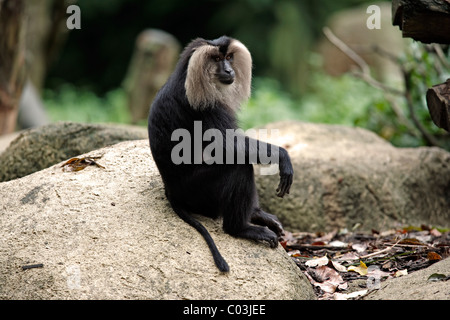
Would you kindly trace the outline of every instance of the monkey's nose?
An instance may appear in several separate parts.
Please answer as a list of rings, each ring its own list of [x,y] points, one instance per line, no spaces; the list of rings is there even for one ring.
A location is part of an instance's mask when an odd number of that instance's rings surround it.
[[[227,68],[224,70],[228,75],[233,76],[235,75],[234,70],[230,68]]]

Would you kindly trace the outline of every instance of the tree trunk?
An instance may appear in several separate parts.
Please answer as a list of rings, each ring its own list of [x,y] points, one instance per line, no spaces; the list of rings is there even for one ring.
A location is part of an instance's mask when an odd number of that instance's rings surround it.
[[[123,84],[127,93],[130,112],[131,110],[132,123],[136,123],[140,120],[147,119],[150,105],[157,92],[166,81],[172,72],[180,51],[180,44],[172,35],[160,30],[151,29],[145,30],[139,34],[137,38],[135,51],[132,58]]]
[[[393,25],[398,25],[402,31],[403,37],[409,37],[424,43],[431,43],[450,44],[450,0],[393,0],[392,5],[392,13]]]
[[[58,54],[68,35],[70,30],[66,27],[66,20],[68,16],[66,10],[69,5],[76,3],[76,0],[26,0],[27,32],[26,42],[27,52],[27,73],[36,89],[39,94],[42,90],[48,68]]]
[[[428,89],[426,97],[429,110],[433,121],[437,126],[446,130],[450,132],[450,78],[445,83],[433,86],[432,88]]]
[[[13,132],[15,127],[20,98],[25,81],[25,28],[25,5],[23,0],[4,0],[0,2],[0,135]]]

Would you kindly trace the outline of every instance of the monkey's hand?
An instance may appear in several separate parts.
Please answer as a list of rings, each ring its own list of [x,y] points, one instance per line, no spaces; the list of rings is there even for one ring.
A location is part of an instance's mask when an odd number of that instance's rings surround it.
[[[293,181],[293,177],[294,173],[290,158],[286,150],[280,147],[279,172],[280,170],[280,181],[278,186],[276,190],[277,196],[283,198],[285,194],[289,194],[290,188]]]

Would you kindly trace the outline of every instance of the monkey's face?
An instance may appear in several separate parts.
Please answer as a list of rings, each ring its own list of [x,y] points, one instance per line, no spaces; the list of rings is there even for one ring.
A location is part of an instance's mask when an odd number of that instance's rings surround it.
[[[233,83],[235,79],[235,73],[232,65],[233,61],[233,53],[229,53],[225,56],[222,54],[212,56],[212,60],[214,61],[215,67],[216,73],[215,71],[215,76],[220,83],[227,85],[229,85]]]
[[[187,66],[187,70],[185,82],[186,96],[190,104],[194,109],[205,108],[209,106],[216,106],[218,101],[234,110],[238,109],[241,102],[249,98],[251,86],[251,75],[252,61],[250,53],[240,41],[224,36],[214,40],[207,40],[200,38],[193,41],[184,51],[190,58]]]

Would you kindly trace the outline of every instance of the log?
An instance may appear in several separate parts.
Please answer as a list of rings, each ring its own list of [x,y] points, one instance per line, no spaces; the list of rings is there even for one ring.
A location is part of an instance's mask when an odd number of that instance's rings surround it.
[[[25,29],[24,25],[25,13],[25,5],[23,0],[4,0],[0,2],[0,135],[10,133],[14,131],[17,117],[19,103],[25,80]]]
[[[424,43],[431,43],[450,44],[450,0],[392,0],[392,13],[393,25],[398,25],[402,33],[404,38],[409,37]]]
[[[179,54],[181,47],[178,41],[171,35],[163,31],[154,29],[148,29],[140,33],[137,37],[135,51],[131,60],[123,85],[127,93],[129,109],[131,113],[132,123],[135,124],[140,120],[147,119],[150,106],[157,92],[167,80],[173,70]]]
[[[428,107],[431,117],[433,121],[437,126],[450,132],[450,78],[444,83],[434,86],[427,90],[426,98]]]

